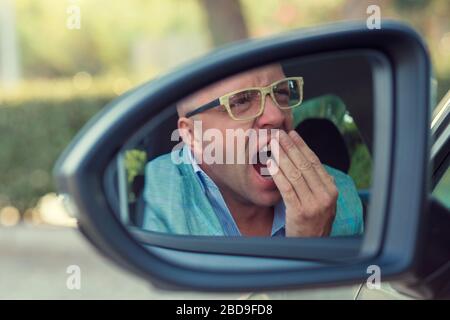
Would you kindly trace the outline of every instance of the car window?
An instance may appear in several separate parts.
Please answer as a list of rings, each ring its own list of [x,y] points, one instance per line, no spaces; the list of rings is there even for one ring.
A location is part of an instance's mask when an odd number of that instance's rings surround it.
[[[296,127],[304,121],[308,119],[316,118],[327,119],[331,121],[337,128],[341,134],[348,151],[350,159],[350,166],[347,173],[352,177],[358,190],[365,190],[369,188],[371,183],[372,165],[372,160],[370,152],[366,143],[363,139],[359,129],[347,107],[342,99],[335,95],[330,94],[310,99],[305,101],[303,107],[294,111],[294,119]]]

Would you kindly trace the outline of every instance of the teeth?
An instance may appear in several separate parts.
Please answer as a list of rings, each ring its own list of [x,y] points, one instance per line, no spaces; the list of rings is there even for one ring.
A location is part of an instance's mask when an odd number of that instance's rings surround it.
[[[266,152],[271,151],[271,147],[270,144],[266,144],[268,145],[265,145],[261,148],[259,152]]]
[[[254,164],[259,163],[264,164],[261,160],[262,157],[266,158],[270,158],[271,156],[271,148],[270,144],[267,144],[263,146],[256,152],[255,152],[251,159],[252,162],[250,163]]]
[[[270,146],[268,145],[263,146],[260,150],[260,152],[268,152],[266,151],[270,150]]]
[[[266,179],[272,179],[272,177],[269,172],[267,168],[261,168],[260,171],[260,175]]]

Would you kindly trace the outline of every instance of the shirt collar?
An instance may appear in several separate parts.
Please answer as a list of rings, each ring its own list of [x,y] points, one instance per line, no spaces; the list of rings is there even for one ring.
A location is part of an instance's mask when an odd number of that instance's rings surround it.
[[[275,205],[274,210],[274,218],[273,222],[271,235],[273,236],[279,232],[281,230],[285,228],[285,205],[282,199]]]
[[[189,147],[185,144],[183,147],[183,160],[186,160],[185,163],[190,163],[196,173],[202,171],[202,170],[195,159]]]
[[[183,149],[183,155],[184,159],[186,162],[184,163],[189,163],[191,164],[194,171],[199,179],[200,184],[202,188],[203,192],[207,192],[205,188],[209,188],[214,190],[215,191],[219,191],[218,187],[217,186],[213,181],[203,170],[199,165],[192,152],[188,146],[184,144]]]

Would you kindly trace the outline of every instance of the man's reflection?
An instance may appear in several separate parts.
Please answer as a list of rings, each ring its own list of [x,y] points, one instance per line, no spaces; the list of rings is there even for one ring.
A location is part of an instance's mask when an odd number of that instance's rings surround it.
[[[183,147],[155,159],[147,164],[144,194],[145,208],[143,227],[148,230],[172,234],[220,236],[285,236],[298,237],[352,235],[363,233],[362,206],[352,179],[344,173],[322,164],[292,127],[293,121],[292,108],[301,107],[303,92],[303,79],[299,77],[286,78],[280,65],[274,64],[239,74],[209,86],[178,103],[178,128],[184,143]],[[205,139],[204,132],[212,130],[229,140],[216,146],[215,155],[230,155],[233,161],[219,162],[203,161],[211,139]],[[238,142],[230,149],[228,141],[238,139],[240,135],[228,136],[230,132],[254,132],[258,134],[256,145],[251,146],[251,135],[245,136],[244,151],[237,149]],[[262,150],[271,156],[269,160],[260,155]],[[246,162],[235,161],[242,155]],[[270,134],[258,135],[263,129]]]

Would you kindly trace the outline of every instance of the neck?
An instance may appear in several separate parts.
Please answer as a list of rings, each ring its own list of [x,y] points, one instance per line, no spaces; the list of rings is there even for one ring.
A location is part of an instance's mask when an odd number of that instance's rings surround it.
[[[272,228],[274,216],[274,207],[269,207],[259,206],[241,201],[227,192],[221,190],[226,204],[241,234],[245,236],[270,236]]]

